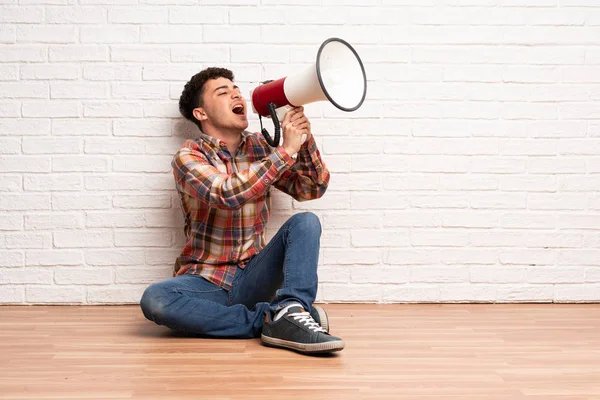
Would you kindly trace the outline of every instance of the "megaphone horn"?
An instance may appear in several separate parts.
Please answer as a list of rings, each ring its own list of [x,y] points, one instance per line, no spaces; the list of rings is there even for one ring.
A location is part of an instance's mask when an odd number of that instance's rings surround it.
[[[264,82],[253,90],[251,94],[253,112],[258,113],[263,135],[269,144],[275,148],[279,143],[280,135],[279,121],[288,109],[317,101],[329,100],[338,109],[348,112],[357,110],[365,101],[367,82],[364,67],[360,58],[354,48],[344,40],[337,38],[329,38],[321,44],[316,57],[316,63],[297,74],[285,77],[277,80]],[[275,131],[273,140],[266,130],[262,127],[262,116],[269,117],[273,120]]]

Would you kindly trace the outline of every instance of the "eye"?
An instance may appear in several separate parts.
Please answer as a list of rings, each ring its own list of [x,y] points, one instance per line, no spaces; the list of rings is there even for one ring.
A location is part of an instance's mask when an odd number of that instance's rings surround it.
[[[222,92],[217,95],[220,96],[225,94],[228,92]]]

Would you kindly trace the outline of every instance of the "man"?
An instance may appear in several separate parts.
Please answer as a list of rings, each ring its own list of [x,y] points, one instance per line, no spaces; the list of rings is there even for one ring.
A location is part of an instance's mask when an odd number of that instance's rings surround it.
[[[181,114],[200,128],[200,136],[194,140],[187,140],[173,158],[172,166],[185,220],[186,243],[175,263],[175,277],[148,287],[140,301],[145,318],[178,331],[220,337],[259,337],[265,345],[292,349],[304,353],[334,352],[344,349],[344,341],[329,334],[327,316],[323,309],[313,305],[317,290],[317,269],[321,230],[318,216],[308,212],[296,214],[287,220],[267,245],[264,230],[270,215],[271,187],[275,187],[300,201],[319,198],[325,193],[330,177],[312,136],[310,124],[301,107],[288,111],[281,124],[283,143],[275,148],[269,146],[262,135],[246,132],[248,125],[246,103],[234,81],[233,72],[222,68],[208,68],[193,76],[185,86],[179,104]]]

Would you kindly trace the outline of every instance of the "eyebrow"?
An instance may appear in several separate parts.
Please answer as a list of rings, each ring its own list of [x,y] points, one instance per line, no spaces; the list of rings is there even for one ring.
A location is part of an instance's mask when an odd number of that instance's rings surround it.
[[[224,86],[217,87],[214,91],[215,92],[221,89],[227,89],[230,87],[226,85],[222,85]],[[233,89],[239,89],[239,88],[236,84],[235,86],[234,84]]]

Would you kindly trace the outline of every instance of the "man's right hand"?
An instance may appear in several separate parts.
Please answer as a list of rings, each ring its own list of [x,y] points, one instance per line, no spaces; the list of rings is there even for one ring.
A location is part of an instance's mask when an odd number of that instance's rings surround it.
[[[297,107],[290,110],[286,113],[282,122],[280,123],[283,130],[283,143],[282,145],[286,152],[291,156],[297,153],[303,143],[303,136],[308,134],[309,123],[306,117],[302,118],[303,107]]]

